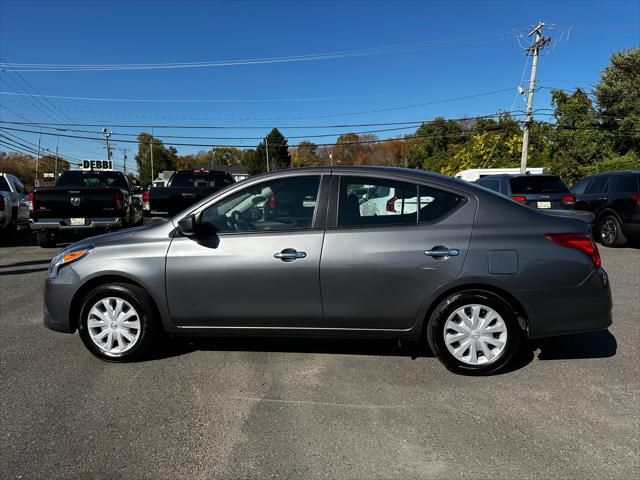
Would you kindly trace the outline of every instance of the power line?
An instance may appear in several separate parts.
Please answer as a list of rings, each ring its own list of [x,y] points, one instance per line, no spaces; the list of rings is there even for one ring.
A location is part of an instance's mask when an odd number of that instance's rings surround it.
[[[0,68],[10,68],[14,71],[47,72],[108,71],[145,70],[226,67],[233,66],[303,62],[349,58],[407,52],[418,50],[446,47],[486,42],[496,36],[495,40],[503,40],[512,34],[513,30],[509,32],[501,31],[461,36],[444,39],[359,49],[298,55],[213,61],[179,62],[117,64],[57,64],[35,63],[9,63],[3,59],[0,64]]]

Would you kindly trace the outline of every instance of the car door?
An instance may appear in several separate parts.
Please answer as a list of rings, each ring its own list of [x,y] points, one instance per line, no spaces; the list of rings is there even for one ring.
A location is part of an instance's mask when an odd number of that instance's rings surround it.
[[[28,202],[26,189],[18,178],[11,176],[10,175],[9,180],[12,184],[15,199],[14,203],[17,207],[18,211],[18,216],[16,220],[20,223],[26,223],[29,218],[29,206]]]
[[[259,327],[318,327],[322,321],[322,308],[319,280],[319,266],[324,232],[319,197],[322,176],[297,174],[250,184],[233,190],[196,211],[198,222],[195,237],[175,236],[169,248],[166,264],[166,288],[169,311],[174,322],[179,325],[192,326],[234,328]]]
[[[459,275],[466,255],[476,208],[476,200],[459,192],[428,184],[418,185],[410,182],[375,176],[344,175],[334,177],[320,269],[320,276],[325,322],[327,328],[376,329],[408,329],[414,324],[422,304],[430,293],[444,283],[454,279]],[[395,211],[382,215],[369,215],[359,208],[357,198],[352,192],[381,187],[393,188],[397,196],[406,199],[419,198],[419,209],[402,210],[402,202],[395,201]]]

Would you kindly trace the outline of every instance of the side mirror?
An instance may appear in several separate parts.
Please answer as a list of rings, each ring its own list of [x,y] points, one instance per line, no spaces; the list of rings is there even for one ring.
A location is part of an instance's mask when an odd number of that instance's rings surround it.
[[[179,220],[178,225],[178,230],[182,235],[187,236],[192,236],[196,235],[197,225],[197,220],[195,215],[189,215]]]

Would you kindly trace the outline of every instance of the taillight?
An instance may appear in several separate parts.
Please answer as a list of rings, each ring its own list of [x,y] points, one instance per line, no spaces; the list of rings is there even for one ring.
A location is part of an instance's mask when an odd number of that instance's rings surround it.
[[[116,192],[114,196],[114,207],[116,210],[122,208],[123,198],[123,196],[121,192]]]
[[[525,196],[518,195],[514,195],[513,197],[512,195],[512,199],[518,202],[522,203],[526,203],[526,199],[527,200]]]
[[[272,210],[276,208],[276,198],[275,194],[272,194],[269,198],[268,205],[268,209],[270,209]]]
[[[550,233],[544,235],[547,239],[551,240],[557,244],[565,247],[577,249],[589,256],[596,268],[600,268],[602,265],[602,261],[597,246],[593,240],[589,235],[581,233]]]
[[[386,211],[396,213],[395,207],[395,203],[397,199],[397,198],[395,195],[389,199],[386,203]]]
[[[148,191],[144,191],[142,194],[143,209],[146,210],[150,210],[150,192]]]
[[[34,193],[29,193],[27,197],[28,201],[29,209],[30,213],[34,211],[35,199]]]
[[[565,195],[563,195],[562,198],[563,203],[569,206],[573,206],[575,204],[576,200],[576,199],[575,195],[569,194]]]
[[[639,205],[640,205],[640,194],[632,194],[631,198]]]

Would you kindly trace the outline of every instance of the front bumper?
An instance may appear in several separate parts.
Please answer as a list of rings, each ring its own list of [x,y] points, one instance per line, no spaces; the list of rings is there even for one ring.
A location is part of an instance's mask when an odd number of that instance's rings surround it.
[[[30,220],[30,230],[85,230],[101,228],[113,228],[121,226],[122,222],[120,218],[96,218],[94,219],[87,219],[85,225],[70,225],[68,219],[56,219]]]
[[[70,333],[74,333],[76,328],[71,309],[73,299],[78,289],[79,282],[79,278],[73,269],[71,265],[67,265],[59,271],[57,278],[45,280],[44,297],[43,322],[46,327],[57,332]]]
[[[612,299],[608,276],[604,269],[596,269],[579,285],[573,288],[528,290],[516,292],[518,298],[522,303],[528,317],[529,331],[529,338],[534,339],[538,338],[603,330],[609,327],[612,323]]]

